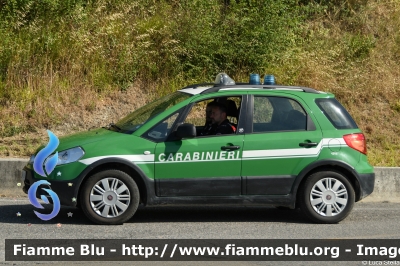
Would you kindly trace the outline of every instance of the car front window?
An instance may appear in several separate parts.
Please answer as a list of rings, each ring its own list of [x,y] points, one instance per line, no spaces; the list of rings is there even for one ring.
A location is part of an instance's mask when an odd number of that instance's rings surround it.
[[[118,126],[123,132],[129,133],[133,133],[149,120],[173,106],[191,97],[191,95],[186,93],[180,92],[176,92],[165,96],[134,111],[119,121],[114,125]]]

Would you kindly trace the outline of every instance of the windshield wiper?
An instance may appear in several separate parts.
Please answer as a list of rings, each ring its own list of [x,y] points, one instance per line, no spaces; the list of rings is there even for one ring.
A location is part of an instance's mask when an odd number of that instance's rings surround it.
[[[113,123],[110,123],[108,129],[110,129],[112,127],[116,128],[118,131],[122,131],[122,129]]]

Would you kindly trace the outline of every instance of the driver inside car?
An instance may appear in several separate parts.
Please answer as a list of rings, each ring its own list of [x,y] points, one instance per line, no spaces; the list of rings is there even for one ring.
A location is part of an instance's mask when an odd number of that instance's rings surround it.
[[[216,102],[212,107],[211,117],[211,121],[213,126],[209,131],[207,135],[217,135],[228,134],[232,134],[236,132],[236,130],[235,126],[231,124],[227,118],[227,109],[225,105],[221,103]]]

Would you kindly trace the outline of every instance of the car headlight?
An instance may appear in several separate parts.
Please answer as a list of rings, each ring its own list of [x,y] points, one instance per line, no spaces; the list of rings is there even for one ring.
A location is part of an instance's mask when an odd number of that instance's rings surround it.
[[[58,152],[58,160],[57,165],[60,165],[69,163],[74,162],[82,158],[85,153],[83,149],[80,147],[77,147],[66,150],[65,150]]]

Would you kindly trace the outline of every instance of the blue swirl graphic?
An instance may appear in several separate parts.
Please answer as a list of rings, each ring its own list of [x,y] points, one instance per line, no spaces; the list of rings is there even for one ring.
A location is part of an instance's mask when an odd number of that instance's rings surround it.
[[[44,177],[47,177],[46,173],[49,174],[53,171],[58,161],[58,151],[53,156],[49,157],[57,148],[59,144],[59,140],[51,131],[47,130],[49,137],[49,142],[46,147],[39,151],[35,158],[33,163],[33,167],[36,173]],[[58,213],[60,209],[60,201],[56,193],[50,189],[41,188],[49,194],[52,199],[53,205],[53,211],[49,214],[42,214],[36,211],[33,212],[38,216],[37,217],[45,221],[49,220],[55,217]],[[51,185],[48,181],[44,180],[40,180],[32,184],[28,191],[28,197],[32,205],[37,208],[42,209],[44,208],[38,201],[36,197],[37,190],[40,185]],[[47,197],[41,194],[41,198],[47,205],[49,202]],[[44,172],[43,165],[44,165],[46,172]]]
[[[42,214],[36,211],[33,212],[37,215],[38,219],[39,218],[46,221],[51,219],[55,217],[58,213],[60,209],[60,201],[56,193],[53,191],[49,189],[41,188],[44,190],[49,194],[52,199],[53,205],[53,209],[51,213],[49,214]],[[40,204],[36,198],[36,194],[37,190],[40,185],[50,185],[49,181],[44,180],[40,180],[32,184],[28,191],[28,197],[32,205],[38,208],[43,209],[44,207]],[[46,196],[42,195],[41,194],[41,198],[45,203],[49,203],[49,202]]]
[[[46,147],[39,151],[35,158],[33,165],[35,172],[40,175],[44,177],[46,177],[46,175],[43,168],[43,165],[46,159],[47,158],[49,158],[47,160],[45,164],[45,167],[47,174],[50,174],[54,169],[58,161],[58,152],[55,153],[52,157],[48,157],[50,155],[55,151],[59,144],[59,140],[58,139],[51,131],[47,130],[49,137],[49,142]]]

